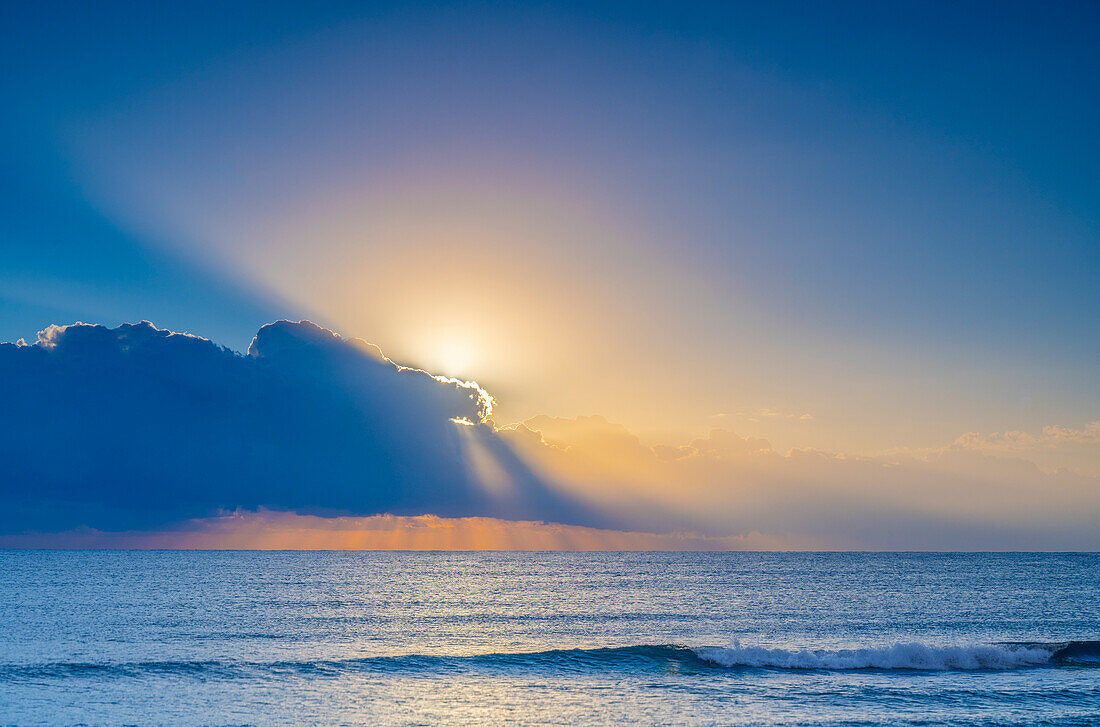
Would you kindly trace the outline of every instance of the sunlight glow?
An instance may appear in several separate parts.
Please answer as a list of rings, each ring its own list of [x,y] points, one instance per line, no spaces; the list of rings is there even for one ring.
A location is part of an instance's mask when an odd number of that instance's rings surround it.
[[[429,355],[431,366],[449,376],[456,376],[463,373],[469,373],[472,367],[476,362],[474,349],[469,343],[455,338],[444,338],[432,342],[432,350]]]

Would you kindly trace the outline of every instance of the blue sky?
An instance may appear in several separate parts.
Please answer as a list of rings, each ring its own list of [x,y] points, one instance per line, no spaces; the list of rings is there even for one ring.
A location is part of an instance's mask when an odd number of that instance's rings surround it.
[[[0,211],[0,341],[28,337],[51,323],[153,320],[158,326],[196,332],[243,351],[259,326],[278,317],[307,318],[377,343],[395,359],[478,380],[498,394],[505,418],[600,413],[655,437],[703,431],[719,418],[783,444],[862,450],[941,444],[966,431],[1038,430],[1048,424],[1080,426],[1097,417],[1100,242],[1098,9],[1090,4],[885,4],[393,4],[46,4],[5,9],[3,56],[6,68]],[[475,355],[443,355],[465,344]],[[763,410],[799,416],[751,416]]]

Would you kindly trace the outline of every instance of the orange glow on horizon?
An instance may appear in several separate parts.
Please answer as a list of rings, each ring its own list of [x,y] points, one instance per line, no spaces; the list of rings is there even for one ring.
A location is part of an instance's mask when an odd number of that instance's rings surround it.
[[[0,536],[0,547],[39,547],[38,538],[48,538],[49,547],[59,547],[125,549],[365,550],[455,551],[508,550],[523,551],[710,550],[715,551],[802,548],[806,543],[789,543],[756,533],[740,536],[709,537],[687,532],[662,534],[601,529],[535,521],[512,521],[481,517],[445,518],[432,515],[349,517],[328,518],[262,509],[188,521],[179,530],[156,532],[106,532],[84,529],[46,536]]]

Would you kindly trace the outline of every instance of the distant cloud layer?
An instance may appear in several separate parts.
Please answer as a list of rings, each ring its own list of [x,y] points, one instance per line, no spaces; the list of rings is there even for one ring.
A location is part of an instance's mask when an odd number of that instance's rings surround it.
[[[160,330],[147,323],[108,328],[83,324],[47,327],[33,344],[0,344],[0,393],[6,409],[0,428],[0,546],[199,547],[710,549],[769,548],[874,549],[1100,549],[1100,479],[1089,469],[1064,464],[1100,462],[1100,425],[1049,426],[1040,433],[968,434],[940,449],[857,456],[802,449],[777,452],[768,441],[719,429],[686,444],[648,446],[623,427],[596,415],[569,419],[542,416],[502,429],[491,422],[493,398],[478,386],[399,366],[362,339],[346,339],[311,323],[282,321],[262,327],[244,356],[199,337]],[[1062,458],[1040,463],[1041,454]]]
[[[720,428],[683,446],[645,445],[625,428],[598,416],[564,419],[539,416],[503,434],[536,470],[598,507],[628,513],[637,528],[695,529],[711,535],[763,533],[790,546],[829,549],[1047,549],[1092,550],[1100,547],[1100,478],[1068,469],[1045,470],[1025,458],[995,455],[956,444],[935,450],[901,451],[879,456],[856,456],[804,449],[776,452],[767,440],[741,436]],[[1092,429],[1072,435],[1079,440]]]
[[[366,517],[322,517],[264,510],[245,511],[186,521],[166,530],[107,532],[85,528],[59,533],[12,536],[0,535],[0,546],[80,548],[169,549],[418,550],[582,550],[587,551],[634,550],[763,550],[795,547],[791,543],[760,535],[710,537],[692,533],[677,532],[660,534],[585,527],[535,521],[518,521],[479,517],[443,518],[433,515],[408,516],[378,515]]]

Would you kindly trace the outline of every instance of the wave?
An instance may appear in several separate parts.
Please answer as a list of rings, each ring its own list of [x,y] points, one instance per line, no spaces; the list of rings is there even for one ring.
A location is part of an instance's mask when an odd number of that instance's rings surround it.
[[[854,670],[858,669],[901,670],[1001,670],[1043,665],[1068,663],[1073,657],[1066,649],[1074,648],[1074,653],[1095,653],[1100,642],[1077,642],[1057,644],[1007,644],[968,646],[933,646],[917,643],[899,643],[888,647],[828,650],[793,650],[752,647],[707,647],[694,650],[698,657],[724,667],[746,667],[811,670]]]
[[[536,652],[498,653],[464,656],[407,655],[370,657],[342,660],[315,660],[264,662],[220,661],[156,661],[113,663],[55,662],[35,664],[0,664],[0,680],[78,677],[92,678],[133,677],[164,675],[233,678],[262,678],[281,674],[338,675],[354,672],[400,674],[556,672],[585,673],[610,671],[641,672],[651,669],[687,671],[725,669],[820,670],[899,670],[922,671],[966,670],[1003,670],[1049,666],[1100,666],[1100,641],[1070,641],[1066,642],[1019,642],[971,646],[933,646],[917,643],[903,643],[877,648],[821,650],[793,650],[736,645],[729,647],[688,647],[676,645],[648,645],[587,649],[565,649]]]

